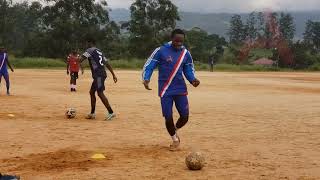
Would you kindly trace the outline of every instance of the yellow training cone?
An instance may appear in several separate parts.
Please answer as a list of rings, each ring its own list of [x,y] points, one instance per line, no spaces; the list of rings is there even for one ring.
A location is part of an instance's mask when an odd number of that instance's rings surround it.
[[[9,117],[15,117],[15,115],[13,114],[8,114]]]
[[[95,159],[105,159],[106,157],[102,154],[95,154],[90,158]]]

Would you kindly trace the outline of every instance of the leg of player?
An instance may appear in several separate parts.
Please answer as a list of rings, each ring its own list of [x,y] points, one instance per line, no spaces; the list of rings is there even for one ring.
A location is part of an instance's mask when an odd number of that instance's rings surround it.
[[[10,93],[10,85],[9,74],[4,74],[4,78],[6,82],[7,94],[9,97]]]
[[[70,76],[70,91],[73,92],[73,76],[71,71]]]
[[[75,92],[76,90],[76,86],[77,72],[71,72],[71,78],[70,82],[71,86],[71,91]]]
[[[166,121],[166,126],[167,130],[171,137],[173,142],[172,143],[170,146],[170,150],[173,151],[178,150],[178,148],[180,144],[180,139],[177,133],[176,134],[176,130],[173,119],[173,114],[172,110],[173,104],[173,97],[163,97],[161,98],[161,102],[162,112],[164,117]]]
[[[102,102],[105,106],[107,108],[108,112],[106,119],[106,120],[110,120],[115,117],[115,115],[113,111],[107,98],[103,92],[104,91],[98,91],[98,95]]]
[[[182,128],[182,127],[186,125],[189,119],[189,117],[190,116],[186,115],[181,116],[181,114],[176,124],[176,129],[178,130]]]
[[[177,130],[178,130],[185,126],[187,123],[189,119],[189,105],[187,96],[183,95],[184,96],[176,96],[174,97],[175,105],[179,113],[180,117],[177,122],[175,126]]]
[[[96,99],[95,93],[96,91],[95,85],[93,82],[90,90],[91,107],[91,113],[87,115],[86,119],[95,119],[96,115],[95,115]]]
[[[76,82],[78,77],[78,73],[77,71],[73,81],[74,89],[75,92],[76,90]]]

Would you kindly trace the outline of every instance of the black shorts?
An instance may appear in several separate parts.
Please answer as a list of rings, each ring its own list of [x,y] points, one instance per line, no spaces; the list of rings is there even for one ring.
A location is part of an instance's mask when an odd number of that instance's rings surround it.
[[[70,75],[71,78],[74,79],[78,79],[78,72],[71,72]]]
[[[95,77],[92,84],[90,91],[96,91],[101,92],[105,90],[105,83],[106,77]]]

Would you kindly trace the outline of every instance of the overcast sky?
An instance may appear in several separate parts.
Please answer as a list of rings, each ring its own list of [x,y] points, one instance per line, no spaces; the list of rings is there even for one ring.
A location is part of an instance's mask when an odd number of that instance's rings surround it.
[[[256,10],[272,10],[276,11],[280,10],[285,11],[297,11],[316,10],[320,10],[320,0],[172,0],[173,3],[177,5],[180,11],[199,12],[250,12]],[[107,0],[109,7],[113,9],[116,8],[129,8],[130,4],[135,0]],[[22,1],[24,0],[13,0],[16,2]]]

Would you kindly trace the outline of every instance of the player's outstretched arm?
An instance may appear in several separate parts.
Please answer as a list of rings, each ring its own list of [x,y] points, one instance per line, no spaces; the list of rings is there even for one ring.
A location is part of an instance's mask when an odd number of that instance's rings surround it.
[[[111,65],[107,62],[106,61],[106,66],[107,68],[111,73],[113,77],[114,82],[117,83],[118,80],[115,74]]]

